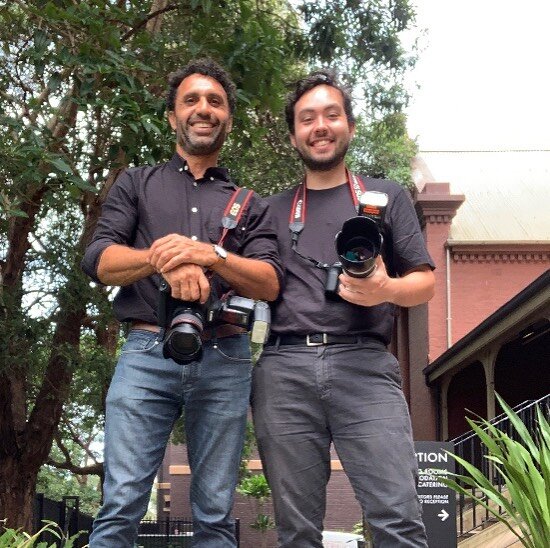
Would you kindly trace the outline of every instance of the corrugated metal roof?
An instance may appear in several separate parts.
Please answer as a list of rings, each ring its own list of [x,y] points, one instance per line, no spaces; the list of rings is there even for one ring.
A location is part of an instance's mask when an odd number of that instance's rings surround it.
[[[420,190],[426,182],[450,182],[451,194],[464,194],[466,199],[459,209],[451,225],[450,237],[452,241],[486,243],[505,242],[550,242],[550,150],[542,151],[421,151],[413,163],[413,177]]]

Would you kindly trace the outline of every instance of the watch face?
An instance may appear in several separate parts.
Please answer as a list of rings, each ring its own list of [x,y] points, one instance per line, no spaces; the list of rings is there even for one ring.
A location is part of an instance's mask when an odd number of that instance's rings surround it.
[[[214,248],[215,252],[220,258],[225,259],[227,258],[227,251],[222,247],[218,245],[215,245]]]

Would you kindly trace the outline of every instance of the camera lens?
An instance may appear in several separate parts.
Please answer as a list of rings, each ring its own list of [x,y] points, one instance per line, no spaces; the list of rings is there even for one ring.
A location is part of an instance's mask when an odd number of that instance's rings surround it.
[[[172,321],[166,337],[163,349],[163,355],[168,358],[172,358],[176,363],[183,364],[200,359],[202,352],[202,342],[200,336],[203,330],[203,320],[201,314],[196,310],[186,309],[175,316]]]
[[[336,250],[339,256],[344,272],[353,277],[367,277],[374,271],[376,258],[380,252],[382,242],[382,238],[375,221],[367,217],[358,216],[345,221],[340,232],[336,235]]]
[[[359,238],[353,238],[347,242],[348,250],[344,250],[343,254],[348,261],[365,261],[373,258],[376,254],[375,247],[371,241],[361,237]]]

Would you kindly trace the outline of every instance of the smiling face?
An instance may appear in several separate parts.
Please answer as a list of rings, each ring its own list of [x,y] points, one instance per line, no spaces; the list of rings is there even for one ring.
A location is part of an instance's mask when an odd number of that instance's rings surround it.
[[[231,129],[232,125],[232,119],[225,90],[217,80],[200,74],[192,74],[184,79],[180,84],[177,90],[174,109],[167,114],[172,128],[176,130],[177,150],[180,155],[206,156],[218,153]]]
[[[295,105],[294,110],[294,117],[295,129],[290,139],[307,168],[312,171],[328,171],[342,163],[355,130],[355,126],[349,123],[344,107],[343,97],[340,91],[332,86],[324,85],[319,85],[302,95]]]

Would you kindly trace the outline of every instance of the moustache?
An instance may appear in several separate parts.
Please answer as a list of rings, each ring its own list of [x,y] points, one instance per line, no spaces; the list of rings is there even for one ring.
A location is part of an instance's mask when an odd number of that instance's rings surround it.
[[[220,125],[220,123],[218,119],[214,117],[208,116],[210,117],[193,117],[188,120],[187,125],[191,126],[198,123],[208,123],[215,127]]]

